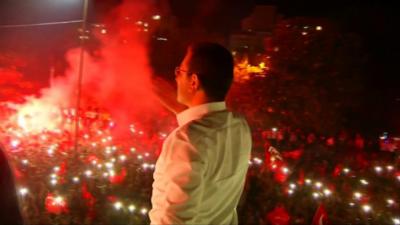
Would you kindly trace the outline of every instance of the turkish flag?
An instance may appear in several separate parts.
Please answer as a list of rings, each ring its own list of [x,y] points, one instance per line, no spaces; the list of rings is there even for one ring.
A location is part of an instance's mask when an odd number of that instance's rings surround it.
[[[327,225],[328,223],[328,216],[324,206],[322,205],[324,204],[320,204],[313,218],[312,225]]]
[[[120,184],[125,180],[127,173],[126,169],[124,166],[121,171],[118,175],[109,176],[109,179],[110,183],[115,184]]]
[[[272,211],[267,214],[267,220],[273,225],[289,225],[290,220],[290,216],[283,205],[278,205]]]

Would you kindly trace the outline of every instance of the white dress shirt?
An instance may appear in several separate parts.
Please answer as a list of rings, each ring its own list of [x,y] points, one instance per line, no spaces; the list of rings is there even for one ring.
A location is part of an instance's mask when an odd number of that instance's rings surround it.
[[[215,102],[190,108],[177,115],[179,127],[172,131],[166,139],[155,167],[152,197],[152,208],[149,213],[151,224],[238,224],[236,209],[244,186],[251,149],[251,134],[248,124],[244,118],[226,110],[225,102]]]

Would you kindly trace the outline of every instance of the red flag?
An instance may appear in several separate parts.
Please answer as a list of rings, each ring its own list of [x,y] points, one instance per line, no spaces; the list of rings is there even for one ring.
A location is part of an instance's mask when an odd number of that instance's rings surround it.
[[[343,167],[342,164],[339,164],[335,166],[333,173],[333,177],[336,177],[340,175]]]
[[[272,211],[267,214],[267,220],[273,225],[288,225],[290,221],[290,216],[283,205],[278,205]]]
[[[45,205],[46,209],[49,213],[56,214],[68,213],[68,206],[66,201],[60,196],[55,196],[51,193],[49,193],[46,198],[45,201]]]
[[[303,185],[304,183],[304,170],[302,169],[300,169],[299,176],[297,183],[300,185]]]
[[[109,176],[109,179],[110,183],[115,184],[120,184],[125,180],[127,173],[126,169],[124,166],[121,171],[118,175],[113,175]]]
[[[313,218],[313,220],[312,225],[327,225],[328,223],[328,216],[324,206],[322,205],[324,204],[320,204]]]
[[[303,153],[303,149],[294,149],[296,150],[287,151],[283,153],[282,152],[283,157],[288,158],[295,159],[293,160],[298,160],[301,156]]]

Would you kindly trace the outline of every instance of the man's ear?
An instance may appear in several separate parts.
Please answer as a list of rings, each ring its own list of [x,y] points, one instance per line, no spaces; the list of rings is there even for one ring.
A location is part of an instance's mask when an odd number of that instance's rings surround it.
[[[197,74],[195,73],[193,73],[191,77],[190,84],[190,86],[192,90],[196,90],[200,89],[200,82]]]

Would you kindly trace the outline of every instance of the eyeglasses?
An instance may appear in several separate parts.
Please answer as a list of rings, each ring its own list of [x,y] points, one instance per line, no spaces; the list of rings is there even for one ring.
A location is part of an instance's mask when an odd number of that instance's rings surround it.
[[[182,70],[180,67],[176,67],[174,73],[175,71],[175,75],[176,77],[179,76],[182,72],[186,73],[188,73],[190,72],[186,70]]]

